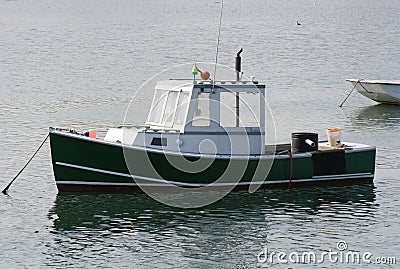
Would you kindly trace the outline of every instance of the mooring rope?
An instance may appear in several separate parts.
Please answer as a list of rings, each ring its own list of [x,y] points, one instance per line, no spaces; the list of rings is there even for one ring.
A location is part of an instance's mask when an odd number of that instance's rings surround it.
[[[23,171],[25,169],[35,156],[42,147],[48,138],[49,137],[49,133],[48,133],[45,138],[37,149],[28,161],[24,166],[18,173],[11,181],[3,190],[2,193],[6,195],[8,190],[13,183]]]
[[[343,105],[349,97],[354,90],[358,83],[360,83],[361,80],[364,80],[362,79],[358,79],[356,83],[354,85],[352,89],[345,99],[344,100],[339,106],[340,107],[344,106]],[[363,85],[361,84],[360,84],[361,86]]]

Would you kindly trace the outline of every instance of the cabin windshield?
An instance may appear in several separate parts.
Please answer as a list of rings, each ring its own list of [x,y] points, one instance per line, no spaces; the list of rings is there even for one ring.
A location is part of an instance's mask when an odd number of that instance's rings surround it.
[[[169,90],[157,89],[156,88],[153,100],[149,115],[147,120],[146,125],[151,125],[163,128],[167,128],[179,130],[184,126],[186,118],[187,111],[190,99],[189,92],[180,90],[173,91]]]

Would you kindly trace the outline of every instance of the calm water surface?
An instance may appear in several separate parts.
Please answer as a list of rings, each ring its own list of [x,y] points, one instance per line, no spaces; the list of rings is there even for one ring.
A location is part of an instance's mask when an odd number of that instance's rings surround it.
[[[335,249],[339,240],[346,241],[350,251],[371,252],[375,257],[396,256],[400,264],[400,162],[399,139],[400,107],[379,105],[354,92],[343,108],[337,108],[351,88],[345,78],[399,79],[400,18],[400,2],[395,0],[281,1],[225,1],[219,60],[221,64],[233,66],[233,58],[238,48],[243,47],[243,72],[267,84],[267,98],[274,117],[278,142],[288,142],[293,131],[314,131],[324,138],[324,129],[334,126],[342,127],[344,140],[377,145],[377,173],[374,184],[282,190],[267,190],[249,194],[245,191],[231,194],[215,204],[200,209],[184,210],[161,205],[143,194],[118,195],[59,195],[54,185],[48,143],[12,187],[9,196],[0,196],[0,268],[188,268],[310,268],[310,265],[257,263],[257,255],[265,247],[275,252],[312,251],[318,253]],[[24,164],[45,136],[49,126],[72,127],[82,131],[93,127],[103,136],[108,127],[121,124],[131,97],[146,80],[159,72],[180,64],[214,61],[220,3],[213,1],[127,1],[17,1],[0,1],[0,115],[1,131],[0,156],[1,186],[5,186]],[[132,104],[138,115],[130,123],[142,123],[148,111],[152,92],[140,92]],[[332,264],[328,262],[314,267],[337,268],[397,268],[393,265],[360,265]]]

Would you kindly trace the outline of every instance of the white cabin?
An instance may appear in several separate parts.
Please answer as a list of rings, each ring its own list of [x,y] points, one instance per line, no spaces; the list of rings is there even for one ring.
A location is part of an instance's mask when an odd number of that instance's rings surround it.
[[[265,86],[252,81],[222,81],[214,83],[210,81],[175,80],[160,81],[156,86],[153,101],[144,128],[124,127],[110,129],[106,135],[105,140],[123,143],[131,145],[177,152],[198,154],[237,155],[259,155],[264,153],[265,141]]]

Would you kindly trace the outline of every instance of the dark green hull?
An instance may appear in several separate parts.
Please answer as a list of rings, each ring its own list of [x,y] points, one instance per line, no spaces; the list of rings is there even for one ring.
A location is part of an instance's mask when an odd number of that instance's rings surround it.
[[[262,187],[291,186],[310,184],[330,184],[340,182],[357,182],[373,180],[375,165],[375,148],[366,146],[359,149],[296,154],[291,159],[289,155],[273,155],[253,156],[249,158],[230,158],[222,156],[215,158],[207,168],[195,173],[184,171],[170,164],[179,161],[180,156],[159,151],[135,147],[123,147],[120,143],[107,142],[103,140],[89,138],[76,134],[50,129],[50,139],[53,169],[59,192],[85,192],[89,191],[112,192],[126,192],[140,190],[138,183],[154,188],[165,188],[165,182],[184,187],[201,187],[212,183],[214,187],[235,186],[239,188],[248,188],[250,184],[256,184]],[[234,167],[244,167],[240,173],[232,173],[226,177],[226,170],[232,169],[230,165]],[[185,156],[186,161],[195,162],[199,159],[195,155]],[[219,183],[214,183],[221,178],[225,179]]]

